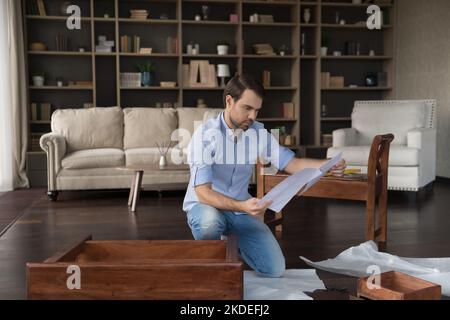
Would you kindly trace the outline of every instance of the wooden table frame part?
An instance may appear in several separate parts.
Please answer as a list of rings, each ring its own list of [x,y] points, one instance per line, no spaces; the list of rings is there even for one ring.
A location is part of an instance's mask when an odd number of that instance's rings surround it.
[[[334,177],[324,177],[317,182],[314,186],[301,196],[362,201],[366,202],[366,216],[365,239],[377,241],[381,243],[387,243],[387,184],[389,152],[390,143],[395,137],[391,134],[377,135],[373,140],[368,161],[368,173],[359,179],[350,179]],[[260,199],[269,191],[289,175],[280,172],[274,175],[264,175],[262,164],[258,163],[257,168],[257,195]],[[274,228],[277,237],[281,237],[283,213],[278,211],[273,218],[267,212],[263,220],[271,227]],[[377,214],[379,227],[376,229]]]

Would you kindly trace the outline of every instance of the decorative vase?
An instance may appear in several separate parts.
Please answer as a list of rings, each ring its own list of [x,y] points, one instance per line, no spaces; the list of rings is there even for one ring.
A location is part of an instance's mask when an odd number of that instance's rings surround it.
[[[143,72],[142,74],[142,78],[141,80],[142,86],[146,87],[151,86],[154,84],[154,73],[150,72]]]
[[[304,11],[303,18],[304,16],[304,21],[305,23],[309,23],[310,22],[311,14],[309,7],[308,9],[307,7]]]
[[[165,168],[167,165],[167,161],[165,155],[161,155],[160,158],[159,163],[159,167],[161,168]]]
[[[45,79],[43,78],[45,77],[39,76],[33,76],[32,81],[33,79],[33,85],[36,86],[44,86]]]
[[[321,47],[321,56],[327,56],[328,51],[328,47]]]
[[[228,46],[226,45],[218,45],[217,48],[218,55],[227,55],[228,53]]]

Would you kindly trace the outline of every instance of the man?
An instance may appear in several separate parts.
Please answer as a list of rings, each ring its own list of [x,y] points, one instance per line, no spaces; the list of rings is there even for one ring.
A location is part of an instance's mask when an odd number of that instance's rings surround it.
[[[228,83],[223,94],[225,109],[219,116],[204,123],[195,131],[188,148],[188,154],[191,176],[182,209],[187,213],[188,224],[196,240],[218,240],[223,235],[235,234],[238,238],[239,252],[244,261],[261,276],[270,277],[281,277],[285,270],[285,260],[278,243],[267,225],[257,217],[263,214],[271,203],[261,203],[260,199],[251,197],[248,191],[248,185],[256,159],[261,158],[279,169],[291,174],[309,167],[319,168],[327,160],[300,159],[290,150],[279,145],[275,138],[264,128],[263,124],[255,121],[262,106],[264,90],[260,83],[247,74],[235,75]],[[346,161],[342,161],[332,170],[344,170]],[[248,142],[249,137],[257,138]]]

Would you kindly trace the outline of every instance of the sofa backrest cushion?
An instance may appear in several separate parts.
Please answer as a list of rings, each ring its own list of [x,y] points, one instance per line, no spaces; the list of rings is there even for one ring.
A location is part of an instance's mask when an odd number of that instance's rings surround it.
[[[52,115],[51,125],[52,131],[63,136],[66,140],[69,152],[88,149],[103,148],[115,148],[122,149],[124,132],[123,125],[123,110],[119,107],[96,107],[98,108],[80,109],[58,109]]]
[[[176,130],[178,123],[176,113],[176,109],[170,108],[138,108],[128,108],[124,109],[124,149],[157,147],[157,144],[170,143],[172,133]]]
[[[406,145],[407,141],[407,132],[417,128],[425,128],[429,123],[428,119],[427,106],[425,102],[421,100],[413,101],[356,101],[352,114],[352,127],[356,129],[358,133],[357,145],[371,145],[374,135],[390,133],[394,134],[395,138],[392,145]]]
[[[196,129],[195,124],[201,123],[205,121],[205,115],[213,113],[218,115],[224,109],[220,108],[192,108],[184,107],[182,108],[177,108],[178,119],[179,137],[179,142],[177,146],[180,148],[184,148],[187,147],[193,134],[195,129]],[[184,137],[185,133],[188,136]]]

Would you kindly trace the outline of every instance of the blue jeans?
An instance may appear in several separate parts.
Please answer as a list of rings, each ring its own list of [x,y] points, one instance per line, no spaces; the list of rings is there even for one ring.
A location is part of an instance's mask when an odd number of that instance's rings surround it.
[[[187,219],[193,235],[196,240],[220,240],[221,236],[233,234],[238,237],[238,242],[239,252],[244,261],[261,276],[268,277],[278,277],[282,276],[285,270],[285,260],[279,244],[266,224],[257,218],[247,214],[237,215],[230,211],[220,210],[205,204],[197,203],[187,214]]]

